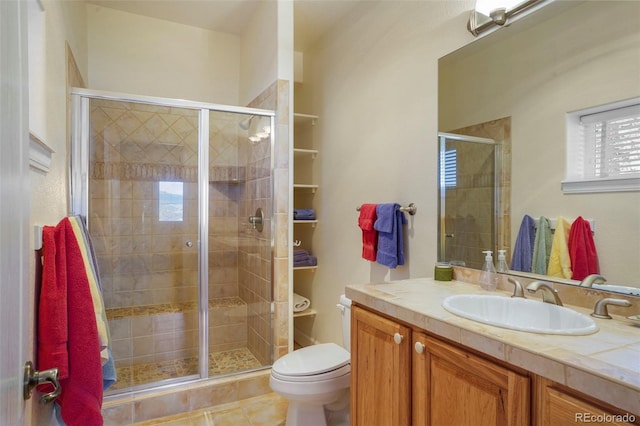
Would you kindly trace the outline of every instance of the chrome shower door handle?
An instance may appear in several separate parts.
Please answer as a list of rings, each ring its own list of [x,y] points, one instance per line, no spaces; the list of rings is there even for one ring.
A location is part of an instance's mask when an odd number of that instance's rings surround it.
[[[24,370],[23,393],[23,397],[25,400],[30,399],[33,388],[41,384],[49,383],[54,387],[53,391],[45,394],[40,397],[39,402],[42,404],[46,404],[55,400],[61,394],[61,388],[58,379],[58,369],[56,368],[40,371],[35,370],[31,361],[27,361]]]

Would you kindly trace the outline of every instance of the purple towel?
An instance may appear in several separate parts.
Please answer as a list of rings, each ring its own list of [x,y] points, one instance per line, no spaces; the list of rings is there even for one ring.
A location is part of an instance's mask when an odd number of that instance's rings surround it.
[[[294,209],[294,220],[314,220],[316,219],[315,212],[313,209]]]
[[[294,258],[293,266],[295,267],[312,266],[316,266],[317,264],[317,258],[314,256],[308,256],[308,258],[307,259],[299,260],[295,260]]]
[[[403,212],[399,210],[400,204],[389,203],[385,204],[377,204],[376,211],[377,218],[373,228],[378,231],[378,240],[376,260],[377,262],[390,268],[394,268],[405,263],[403,248],[403,226],[407,221]]]
[[[531,272],[536,233],[536,224],[534,219],[528,215],[525,215],[522,220],[513,252],[511,266],[511,270],[526,272]]]

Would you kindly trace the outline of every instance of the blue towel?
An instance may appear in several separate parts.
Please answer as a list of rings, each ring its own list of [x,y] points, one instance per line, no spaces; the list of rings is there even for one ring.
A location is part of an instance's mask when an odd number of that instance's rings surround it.
[[[377,262],[390,268],[394,268],[405,263],[403,248],[403,224],[407,223],[404,213],[399,210],[400,204],[388,203],[386,204],[378,204],[376,208],[376,214],[377,218],[373,228],[378,231],[378,240],[376,260]]]
[[[103,376],[103,390],[106,390],[117,381],[116,371],[115,367],[112,353],[110,348],[107,348],[108,352],[108,359],[107,363],[102,366]]]
[[[294,209],[294,220],[315,220],[316,218],[314,209]]]
[[[528,272],[532,272],[532,262],[536,231],[536,226],[535,221],[532,217],[525,215],[522,220],[513,252],[511,266],[511,270],[517,271]]]
[[[546,275],[547,273],[553,238],[551,231],[551,227],[548,219],[542,216],[538,220],[537,228],[535,236],[532,260],[531,272],[539,274]]]

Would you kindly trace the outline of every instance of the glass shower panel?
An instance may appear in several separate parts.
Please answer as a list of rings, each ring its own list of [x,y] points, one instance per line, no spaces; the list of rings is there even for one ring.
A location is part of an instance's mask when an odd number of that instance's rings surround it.
[[[250,370],[271,364],[271,297],[272,269],[271,238],[272,184],[271,179],[272,161],[271,117],[218,111],[209,111],[209,185],[208,278],[208,317],[209,375],[215,375]],[[259,207],[263,214],[261,232],[249,220],[249,216],[255,216]]]
[[[489,143],[450,139],[441,135],[440,148],[439,185],[440,219],[439,226],[440,243],[438,260],[478,269],[482,268],[484,256],[482,250],[496,250],[495,212],[496,198],[496,145]]]
[[[178,380],[198,374],[198,110],[103,99],[91,99],[89,111],[90,128],[88,225],[98,261],[118,380],[108,393],[113,393],[167,380]]]

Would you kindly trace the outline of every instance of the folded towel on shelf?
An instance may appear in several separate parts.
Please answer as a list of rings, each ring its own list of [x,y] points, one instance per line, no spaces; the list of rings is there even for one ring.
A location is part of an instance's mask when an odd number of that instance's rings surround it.
[[[367,260],[372,261],[376,261],[377,251],[377,232],[374,227],[374,224],[377,218],[376,210],[377,204],[362,204],[360,208],[360,214],[358,220],[358,225],[362,231],[362,257]]]
[[[572,268],[572,279],[577,280],[581,280],[591,274],[599,274],[598,258],[591,228],[588,221],[579,216],[573,223],[570,229],[568,246]]]
[[[547,272],[547,275],[563,278],[570,279],[572,275],[571,261],[568,248],[570,226],[569,222],[562,217],[558,217],[552,243],[552,245]]]
[[[301,312],[305,310],[310,307],[310,300],[294,292],[293,297],[293,311],[296,312]]]
[[[385,204],[378,204],[376,208],[377,221],[374,224],[374,229],[378,231],[378,241],[376,259],[377,262],[390,268],[394,268],[404,264],[403,237],[403,224],[407,223],[404,213],[400,209],[400,205],[395,203],[389,203]]]
[[[299,250],[294,250],[293,259],[293,267],[312,266],[317,266],[317,258],[309,254],[306,250],[302,249],[297,249]]]
[[[549,220],[541,215],[537,222],[537,227],[534,242],[534,246],[532,260],[531,272],[539,274],[546,275],[548,266],[552,243],[552,239],[551,226]]]
[[[522,220],[515,244],[510,269],[515,271],[530,272],[532,271],[532,262],[536,231],[536,224],[534,219],[530,215],[525,215]]]
[[[314,256],[309,255],[308,258],[298,260],[294,259],[293,266],[295,267],[316,266],[317,266],[317,258]]]
[[[314,209],[294,209],[294,220],[314,220],[316,219],[316,215]]]
[[[298,249],[293,251],[293,259],[296,260],[296,259],[305,260],[309,257],[309,253],[306,250],[302,249]]]

